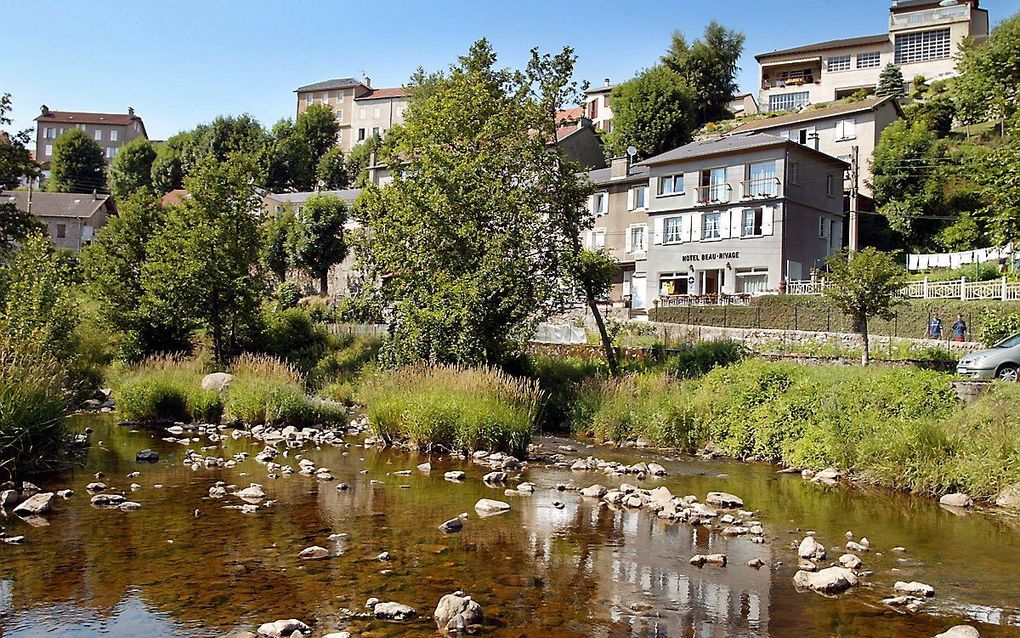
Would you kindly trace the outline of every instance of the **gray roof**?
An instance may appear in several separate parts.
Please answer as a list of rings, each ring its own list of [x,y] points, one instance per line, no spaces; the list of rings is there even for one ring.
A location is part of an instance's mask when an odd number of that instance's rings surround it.
[[[297,92],[324,90],[343,89],[352,88],[363,85],[363,82],[352,78],[339,78],[319,82],[299,87],[294,91]]]
[[[748,150],[784,144],[789,141],[782,138],[764,133],[748,133],[696,141],[644,160],[638,165],[648,165],[688,159],[730,152]]]
[[[109,202],[112,207],[112,196],[105,194],[84,194],[40,192],[32,192],[32,214],[37,216],[52,217],[81,218],[89,218]],[[18,210],[28,211],[28,191],[1,191],[0,196],[0,203],[14,202]]]
[[[885,43],[889,42],[889,37],[888,33],[843,39],[833,40],[763,53],[757,54],[754,58],[760,62],[764,58],[779,55],[813,52],[836,48],[867,45]]]
[[[281,203],[305,204],[309,198],[317,194],[332,195],[346,202],[351,203],[355,201],[360,194],[362,189],[353,189],[312,191],[304,192],[280,193],[269,193],[267,197]]]
[[[647,179],[649,172],[649,167],[644,165],[632,165],[629,169],[628,174],[626,178],[618,178],[614,180],[611,175],[612,170],[611,166],[609,167],[592,170],[586,173],[591,182],[597,185],[609,184],[615,182],[623,182],[633,180]]]

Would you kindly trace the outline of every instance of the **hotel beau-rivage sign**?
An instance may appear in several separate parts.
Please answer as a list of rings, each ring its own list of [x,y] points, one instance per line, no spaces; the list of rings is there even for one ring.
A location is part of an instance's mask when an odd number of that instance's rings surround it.
[[[740,255],[739,251],[732,252],[719,252],[715,253],[687,254],[681,256],[682,262],[706,262],[727,259],[725,260],[738,259]]]

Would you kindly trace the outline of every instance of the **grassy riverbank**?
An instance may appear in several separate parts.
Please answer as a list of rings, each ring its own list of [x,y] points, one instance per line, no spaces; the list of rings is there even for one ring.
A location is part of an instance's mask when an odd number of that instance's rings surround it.
[[[960,407],[950,387],[951,375],[914,369],[856,368],[800,365],[749,360],[713,371],[701,378],[679,381],[666,374],[637,374],[618,381],[588,381],[579,392],[569,419],[574,432],[603,441],[626,442],[642,437],[651,443],[692,452],[706,444],[733,458],[773,462],[800,468],[837,467],[866,482],[933,495],[961,489],[979,497],[988,497],[1020,478],[1020,423],[1015,418],[1015,407],[1020,404],[1020,386],[996,384],[990,393],[971,406]]]

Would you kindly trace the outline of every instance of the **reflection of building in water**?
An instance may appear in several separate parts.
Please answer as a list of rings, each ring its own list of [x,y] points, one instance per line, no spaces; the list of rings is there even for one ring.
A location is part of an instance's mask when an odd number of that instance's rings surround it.
[[[628,635],[682,637],[767,636],[772,576],[768,566],[756,571],[745,564],[754,557],[771,564],[772,556],[768,546],[751,543],[749,539],[731,539],[710,532],[705,527],[662,521],[649,512],[600,507],[594,499],[563,499],[566,508],[558,510],[550,506],[557,496],[554,491],[534,494],[535,507],[523,508],[523,521],[530,534],[530,551],[535,560],[553,570],[575,569],[580,577],[599,585],[592,599],[592,619],[629,627]],[[728,558],[727,568],[708,565],[698,569],[687,562],[692,555],[724,552]],[[564,552],[564,543],[574,547]]]

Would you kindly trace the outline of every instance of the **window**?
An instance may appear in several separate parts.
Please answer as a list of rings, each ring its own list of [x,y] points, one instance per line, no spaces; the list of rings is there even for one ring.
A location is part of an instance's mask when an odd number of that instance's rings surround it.
[[[336,98],[338,102],[342,103],[343,102],[344,102],[345,97],[343,92],[337,92]]]
[[[372,132],[373,136],[381,137],[381,131],[380,127],[373,127]]]
[[[66,238],[66,224],[57,224],[56,231],[56,237],[60,239]]]
[[[110,141],[117,141],[118,139],[118,131],[115,129],[111,129],[110,132]]]
[[[830,226],[827,219],[823,217],[819,217],[819,238],[826,239],[829,237],[829,230]]]
[[[364,128],[359,128],[358,131],[358,141],[364,141],[366,138],[366,129]]]
[[[116,150],[112,147],[108,147],[106,148],[106,152],[105,154],[107,159],[112,159],[114,155],[114,150]]]
[[[715,212],[717,213],[707,213],[703,215],[702,222],[702,239],[717,239],[721,237],[721,213]]]
[[[834,182],[833,175],[829,172],[826,176],[826,194],[831,197],[834,196]]]
[[[881,58],[880,52],[875,52],[857,53],[857,69],[872,68],[876,68],[880,66]]]
[[[378,120],[381,116],[381,110],[379,106],[373,108],[373,118]]]
[[[631,200],[630,203],[630,210],[644,210],[647,206],[647,187],[641,187],[631,188],[630,195]]]
[[[44,139],[55,139],[55,129],[51,127],[44,128]]]
[[[826,69],[827,72],[834,72],[847,71],[851,69],[851,57],[848,53],[847,55],[829,57],[827,60]]]
[[[747,164],[746,175],[747,179],[744,185],[744,197],[775,197],[778,193],[778,181],[776,177],[776,164],[774,160]]]
[[[364,121],[367,117],[367,109],[363,107],[359,109],[359,119]]]
[[[602,249],[605,247],[606,233],[605,229],[597,229],[591,232],[591,249]]]
[[[744,209],[741,230],[741,237],[754,237],[762,235],[763,208],[748,209]]]
[[[794,184],[798,184],[799,174],[799,162],[792,161],[789,165],[789,170],[788,179],[790,183]]]
[[[328,92],[322,94],[322,98],[321,99],[322,103],[328,103],[329,98],[329,94]]]
[[[684,272],[672,272],[670,273],[661,273],[659,277],[660,286],[659,287],[659,294],[663,296],[676,295],[686,295],[689,291],[689,286],[688,273]]]
[[[763,267],[758,267],[754,268],[747,268],[737,269],[736,273],[737,293],[760,294],[766,292],[768,271]]]
[[[683,180],[684,176],[683,173],[658,177],[658,194],[661,196],[683,194],[684,190]]]
[[[47,156],[51,156],[52,154],[52,145],[47,144],[46,146],[45,144],[45,155]]]
[[[312,105],[314,98],[313,94],[309,93],[307,93],[305,99],[306,106]]]
[[[950,29],[944,29],[895,35],[895,63],[900,64],[949,58],[951,50],[950,37]]]
[[[838,122],[836,126],[836,138],[838,141],[845,140],[851,140],[856,138],[855,129],[855,119],[846,119]]]
[[[719,167],[717,168],[701,170],[699,195],[698,199],[700,203],[715,202],[724,202],[729,201],[729,189],[726,183],[726,167]]]
[[[777,95],[770,95],[769,100],[769,111],[775,111],[790,110],[806,106],[810,101],[810,92],[803,92],[789,93]]]
[[[679,217],[673,217],[669,218],[665,218],[663,226],[664,236],[663,240],[666,244],[682,242],[682,226],[683,218]]]
[[[840,155],[836,158],[847,163],[848,164],[852,164],[852,156],[848,154],[845,155]],[[848,167],[848,169],[844,171],[844,180],[848,180],[851,179],[851,171]]]
[[[630,228],[630,244],[631,248],[630,252],[641,252],[645,251],[645,226],[634,226]]]
[[[598,107],[599,107],[597,98],[588,103],[588,118],[595,121],[598,117],[599,110]]]
[[[75,126],[78,128],[78,129],[83,131],[86,129],[86,125],[84,123],[80,123]]]
[[[98,129],[94,131],[94,140],[99,141],[103,140],[102,139],[102,129]]]
[[[343,109],[338,109],[336,112],[336,116],[338,120],[342,120],[343,118]]]
[[[607,213],[608,203],[608,193],[604,192],[598,192],[600,193],[595,193],[593,201],[593,213],[596,215],[602,215]]]

